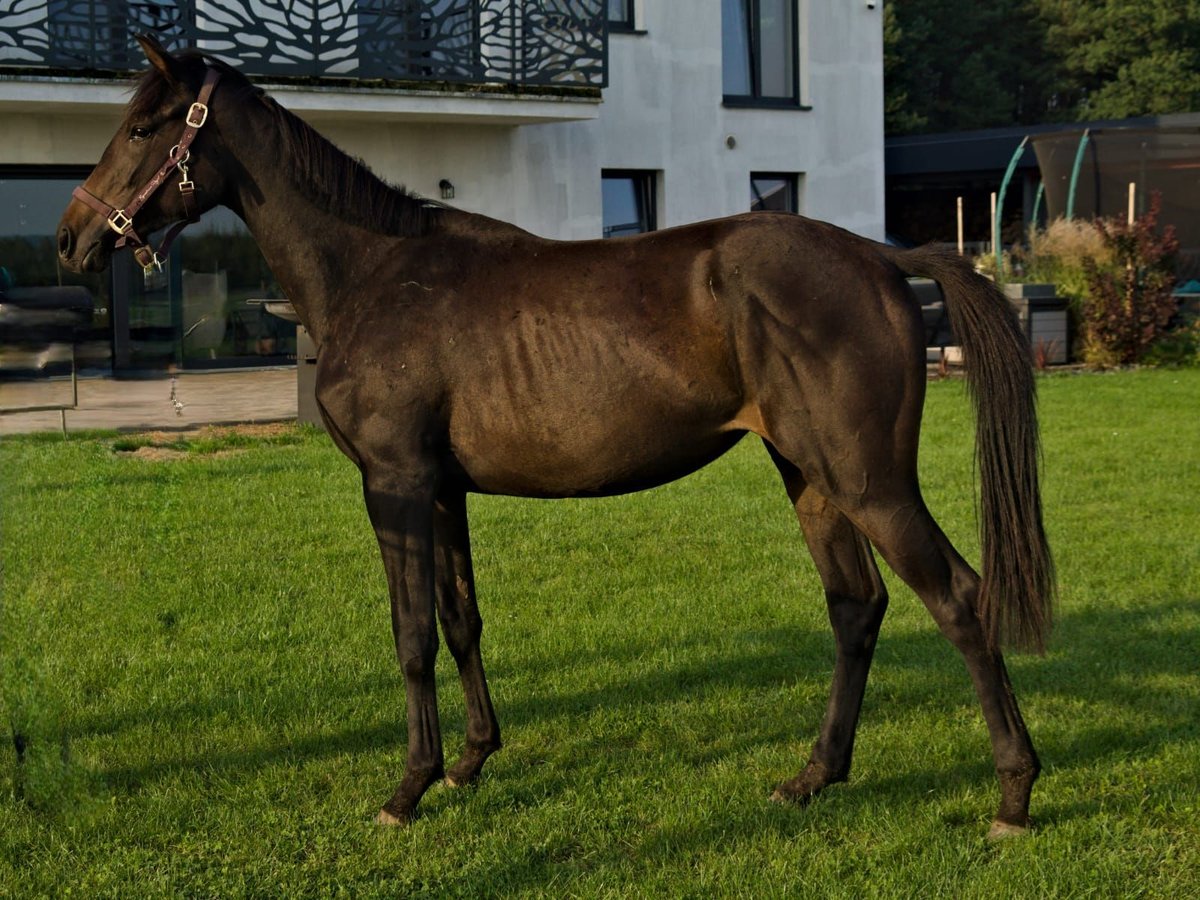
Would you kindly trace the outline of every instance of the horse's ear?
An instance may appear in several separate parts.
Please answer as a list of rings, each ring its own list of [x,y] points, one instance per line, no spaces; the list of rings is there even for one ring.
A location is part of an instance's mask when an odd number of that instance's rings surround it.
[[[150,34],[139,34],[135,38],[151,64],[166,77],[169,82],[176,84],[183,82],[183,68],[178,61],[159,41],[156,37]]]

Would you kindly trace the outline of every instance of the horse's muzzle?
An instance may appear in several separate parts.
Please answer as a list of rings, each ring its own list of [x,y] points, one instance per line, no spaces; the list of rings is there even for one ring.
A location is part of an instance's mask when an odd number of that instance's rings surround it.
[[[61,222],[57,234],[57,249],[60,262],[65,269],[78,273],[83,272],[96,273],[104,271],[108,266],[112,251],[112,241],[108,239],[107,228],[102,231],[87,224],[81,227],[73,226],[67,214]]]

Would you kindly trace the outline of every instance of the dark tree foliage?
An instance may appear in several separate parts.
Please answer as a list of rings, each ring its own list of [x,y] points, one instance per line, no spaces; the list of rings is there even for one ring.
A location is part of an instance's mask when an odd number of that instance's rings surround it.
[[[1200,0],[991,0],[983,5],[971,0],[891,0],[884,9],[886,131],[896,134],[962,130],[985,127],[1185,112],[1200,109]]]
[[[1036,0],[990,0],[986,5],[966,0],[893,0],[885,5],[885,123],[888,133],[897,134],[961,130],[1042,121],[1053,104],[1054,69],[1045,56],[1046,24],[1036,15]]]
[[[1200,110],[1200,0],[1038,0],[1047,28],[1047,49],[1060,63],[1058,88],[1063,99],[1079,119],[1116,118]]]

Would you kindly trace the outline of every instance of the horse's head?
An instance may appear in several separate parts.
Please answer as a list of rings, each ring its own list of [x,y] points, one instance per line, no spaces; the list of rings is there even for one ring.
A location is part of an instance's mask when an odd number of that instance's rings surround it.
[[[207,104],[198,102],[210,67],[199,55],[172,56],[156,39],[139,35],[138,40],[152,66],[141,81],[122,122],[100,160],[65,211],[58,229],[58,250],[63,266],[74,271],[103,271],[115,247],[126,242],[137,248],[151,233],[174,221],[192,220],[218,203],[224,191],[224,178],[213,163],[214,127],[200,130],[208,116]],[[138,251],[154,257],[149,248]]]

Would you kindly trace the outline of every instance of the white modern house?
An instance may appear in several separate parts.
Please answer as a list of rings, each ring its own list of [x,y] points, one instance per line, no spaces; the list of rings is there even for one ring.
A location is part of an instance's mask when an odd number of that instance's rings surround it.
[[[152,30],[170,47],[200,47],[235,65],[385,179],[456,206],[507,220],[544,236],[567,239],[612,237],[765,207],[794,210],[882,240],[884,228],[882,9],[867,0],[183,0],[127,3],[108,0],[0,0],[0,263],[19,284],[57,283],[53,231],[73,185],[86,175],[114,131],[129,95],[130,73],[143,67],[132,34]],[[112,349],[105,365],[119,372],[175,364],[193,368],[285,361],[291,335],[244,300],[271,294],[272,278],[233,215],[215,211],[181,238],[164,273],[148,280],[127,261],[100,278],[83,279],[106,312],[97,325]]]

